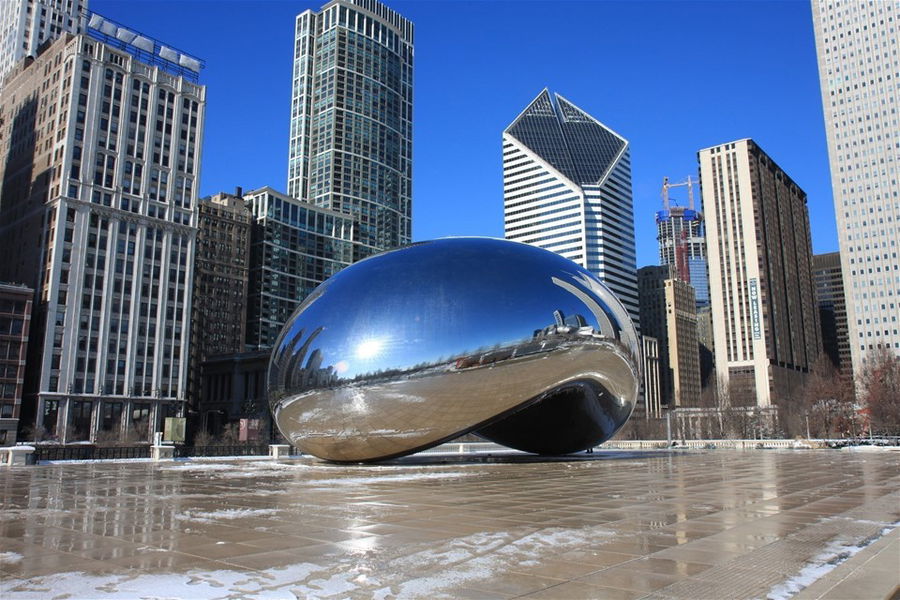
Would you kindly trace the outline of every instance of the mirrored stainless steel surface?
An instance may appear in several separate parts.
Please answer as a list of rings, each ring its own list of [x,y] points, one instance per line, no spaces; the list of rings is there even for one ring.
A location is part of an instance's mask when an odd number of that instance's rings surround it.
[[[447,238],[417,244],[374,256],[348,267],[322,284],[304,301],[286,325],[273,351],[268,376],[270,407],[282,435],[303,451],[332,461],[370,461],[411,453],[470,432],[523,451],[551,454],[579,451],[607,440],[628,420],[638,394],[640,354],[636,331],[623,305],[594,275],[559,255],[527,245],[489,238]]]

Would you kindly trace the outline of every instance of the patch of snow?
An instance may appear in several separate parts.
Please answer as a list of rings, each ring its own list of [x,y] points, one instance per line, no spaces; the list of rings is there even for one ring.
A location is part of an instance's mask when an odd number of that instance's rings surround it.
[[[823,521],[846,520],[862,524],[875,525],[879,525],[883,527],[887,527],[889,531],[895,527],[900,526],[900,521],[893,523],[882,521],[876,521],[865,519],[858,519],[850,517],[840,516],[833,516],[820,519]]]
[[[13,564],[18,562],[22,560],[23,556],[17,553],[13,552],[0,552],[0,564]]]
[[[38,464],[43,465],[68,465],[91,464],[123,464],[146,463],[152,462],[152,458],[129,458],[127,459],[93,459],[53,460],[44,460],[38,461]]]
[[[320,477],[311,477],[302,483],[314,489],[332,489],[337,486],[355,486],[369,484],[451,479],[466,477],[475,475],[475,471],[467,472],[460,470],[434,470],[424,471],[418,468],[400,468],[394,467],[372,468],[373,475],[360,477],[341,477],[342,472],[329,465],[317,465],[282,463],[268,461],[239,464],[217,462],[201,463],[185,463],[161,467],[162,471],[184,471],[209,473],[213,477],[225,479],[241,479],[288,474],[293,471],[300,470],[318,475]],[[256,495],[278,494],[280,490],[270,490]],[[178,494],[179,499],[185,497]]]
[[[157,464],[164,465],[170,464],[183,465],[185,469],[190,465],[201,463],[197,468],[202,468],[202,463],[228,461],[245,462],[268,461],[272,461],[271,457],[267,455],[261,455],[257,456],[206,457],[179,458],[173,459],[172,463],[166,462]],[[102,459],[45,460],[38,462],[42,465],[110,464],[121,464],[150,463],[157,462],[151,458],[148,457],[144,458]],[[171,467],[162,466],[163,470]],[[232,469],[236,465],[231,465]]]
[[[439,592],[452,593],[453,589],[474,581],[487,579],[497,572],[505,571],[524,562],[537,561],[587,544],[596,543],[598,539],[614,536],[613,532],[599,527],[571,528],[548,528],[520,535],[509,532],[480,533],[451,540],[432,549],[421,551],[405,556],[391,564],[392,571],[405,573],[428,572],[433,574],[399,582],[395,590],[388,592],[400,599],[407,598],[433,597]]]
[[[241,491],[240,498],[255,497],[265,497],[281,495],[291,495],[292,491],[283,487],[267,488],[261,485],[257,485],[260,489],[249,491]],[[209,493],[198,493],[194,494],[182,493],[174,493],[170,494],[161,494],[154,496],[158,500],[180,500],[209,499]]]
[[[842,451],[851,452],[867,453],[872,452],[895,452],[900,451],[900,447],[896,446],[859,445],[853,445],[847,446],[841,448]]]
[[[349,580],[355,573],[348,574],[344,573],[338,573],[332,575],[326,579],[324,578],[311,580],[306,584],[300,586],[291,590],[299,597],[306,598],[313,598],[339,596],[344,597],[343,595],[358,590],[358,586]]]
[[[231,461],[247,462],[266,461],[272,461],[273,459],[267,455],[245,455],[243,456],[217,456],[199,456],[175,459],[175,462],[193,462],[197,461],[202,462],[206,461],[219,462],[224,460]]]
[[[44,508],[35,508],[31,509],[7,509],[0,512],[0,522],[7,521],[16,521],[26,517],[34,519],[40,517],[44,518],[45,520],[49,517],[68,515],[70,511],[60,509]]]
[[[466,583],[490,578],[494,574],[520,564],[536,564],[550,556],[612,536],[613,532],[596,527],[581,528],[551,528],[481,533],[449,539],[443,542],[416,544],[402,550],[408,554],[386,556],[369,553],[328,558],[327,564],[302,563],[263,571],[222,570],[159,574],[135,573],[128,575],[94,575],[82,573],[53,574],[25,579],[4,579],[4,600],[42,599],[52,596],[105,599],[136,599],[189,598],[201,600],[222,600],[244,597],[263,599],[372,597],[377,598],[453,598],[453,590]],[[214,511],[206,515],[232,515],[240,511]]]
[[[454,472],[419,472],[421,473],[392,474],[388,474],[369,477],[360,477],[340,478],[317,480],[312,480],[308,482],[312,487],[326,487],[330,489],[336,486],[352,486],[376,483],[389,483],[428,480],[437,480],[453,478],[460,478],[474,475],[474,473]]]
[[[291,471],[309,469],[309,465],[273,462],[269,458],[265,461],[255,461],[235,463],[224,463],[218,458],[219,462],[206,461],[202,462],[189,462],[177,463],[162,467],[162,471],[195,472],[210,473],[213,477],[228,478],[254,478],[269,475],[275,475]]]
[[[285,568],[268,570],[264,573],[229,570],[221,570],[208,572],[190,571],[183,573],[123,575],[93,575],[82,573],[62,573],[32,578],[28,580],[6,579],[4,583],[4,600],[42,600],[48,598],[51,590],[53,596],[77,598],[90,598],[116,600],[187,598],[198,600],[224,600],[237,597],[250,597],[263,600],[284,600],[292,597],[285,588],[295,582],[302,581],[323,568],[306,562]]]
[[[875,541],[891,531],[900,524],[899,521],[884,528],[876,535],[852,545],[847,545],[841,542],[833,542],[828,545],[825,550],[806,565],[795,575],[787,580],[772,587],[766,596],[767,600],[787,600],[827,574],[835,568],[856,554]]]
[[[202,463],[186,462],[184,463],[179,463],[175,465],[162,467],[160,470],[165,471],[180,471],[191,470],[214,471],[231,471],[240,468],[236,465],[234,465],[219,463]]]
[[[224,510],[210,511],[206,512],[202,511],[188,511],[182,514],[175,515],[175,519],[180,520],[187,520],[199,522],[210,523],[220,519],[230,520],[253,517],[270,516],[278,513],[277,509],[222,509]]]

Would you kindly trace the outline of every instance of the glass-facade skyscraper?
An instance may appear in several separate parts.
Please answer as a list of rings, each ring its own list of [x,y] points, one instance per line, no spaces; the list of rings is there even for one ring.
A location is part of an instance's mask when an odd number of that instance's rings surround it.
[[[639,317],[629,143],[625,139],[559,95],[552,96],[545,88],[503,133],[504,215],[505,237],[553,251],[579,264],[599,276],[624,304],[637,325]]]
[[[247,332],[247,345],[257,348],[269,348],[274,344],[282,328],[301,300],[307,297],[317,286],[342,269],[351,264],[353,220],[348,216],[292,198],[267,187],[245,193],[244,199],[252,215]]]
[[[376,252],[409,243],[411,238],[412,108],[413,76],[413,23],[375,0],[332,0],[318,12],[307,10],[296,17],[287,195],[355,217],[357,224],[354,234],[354,261]]]

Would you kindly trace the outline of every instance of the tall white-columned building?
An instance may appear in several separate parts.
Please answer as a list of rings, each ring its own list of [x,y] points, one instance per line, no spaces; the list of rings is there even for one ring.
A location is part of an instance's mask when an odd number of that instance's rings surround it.
[[[331,0],[318,12],[307,10],[296,17],[287,195],[322,207],[353,216],[357,223],[354,233],[354,261],[373,253],[411,243],[413,52],[414,28],[412,23],[376,0]]]
[[[703,204],[706,215],[709,279],[717,378],[720,389],[728,390],[728,398],[721,398],[735,406],[768,407],[793,400],[821,350],[821,337],[812,268],[811,238],[806,193],[751,139],[743,139],[700,150],[698,154]]]
[[[25,282],[36,290],[23,408],[41,429],[63,441],[116,437],[147,438],[162,427],[162,418],[180,414],[187,394],[192,270],[195,248],[198,190],[206,89],[197,83],[200,61],[94,14],[84,35],[65,34],[31,61],[19,62],[0,94],[0,153],[5,159],[0,165],[0,219],[5,227],[0,232],[0,279]]]
[[[632,199],[629,143],[625,139],[559,95],[552,96],[545,88],[503,133],[504,215],[505,237],[553,251],[577,263],[599,276],[625,305],[635,323],[639,323],[634,222]]]
[[[82,10],[87,8],[88,0],[1,0],[0,5],[0,85],[18,61],[27,56],[35,56],[40,45],[46,41],[59,37],[64,33],[78,33],[82,30],[81,15]]]
[[[883,347],[900,354],[900,200],[900,44],[900,5],[899,1],[812,0],[812,8],[839,244],[853,372],[859,373],[868,351]]]

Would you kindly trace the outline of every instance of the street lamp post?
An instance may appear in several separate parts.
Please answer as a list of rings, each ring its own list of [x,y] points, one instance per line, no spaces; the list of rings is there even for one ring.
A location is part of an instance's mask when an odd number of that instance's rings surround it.
[[[667,444],[670,448],[672,445],[671,419],[672,409],[667,406],[666,415]]]

